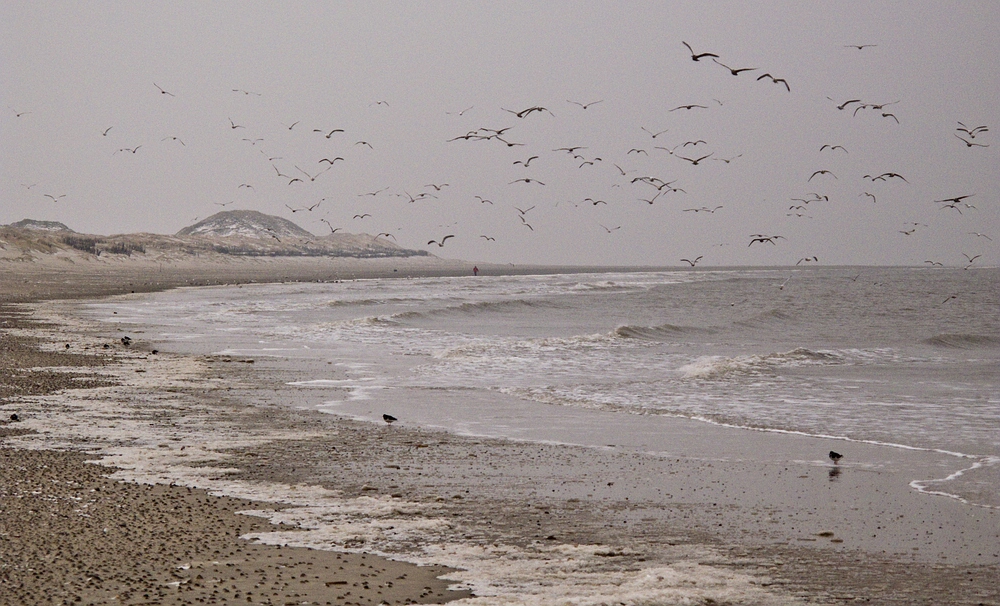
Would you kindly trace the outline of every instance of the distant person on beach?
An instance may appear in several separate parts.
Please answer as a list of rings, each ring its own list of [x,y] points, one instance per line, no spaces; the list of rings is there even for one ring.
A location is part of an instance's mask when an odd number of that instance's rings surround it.
[[[474,266],[473,270],[474,276],[478,276],[478,274],[479,270],[477,266]]]

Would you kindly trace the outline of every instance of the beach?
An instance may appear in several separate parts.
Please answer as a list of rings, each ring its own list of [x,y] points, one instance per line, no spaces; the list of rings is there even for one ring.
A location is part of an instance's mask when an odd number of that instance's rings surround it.
[[[342,260],[336,265],[259,259],[251,262],[83,271],[32,264],[7,264],[3,273],[3,418],[19,417],[3,425],[3,603],[195,603],[238,599],[242,603],[436,603],[451,599],[479,603],[696,603],[771,604],[868,602],[981,604],[1000,603],[997,510],[916,491],[898,478],[914,466],[939,467],[939,454],[888,455],[877,445],[852,444],[851,457],[880,464],[840,469],[815,457],[833,448],[813,437],[751,432],[675,418],[638,419],[635,432],[651,425],[677,456],[648,456],[618,435],[599,446],[463,434],[404,421],[389,425],[319,411],[336,389],[295,385],[318,377],[315,369],[277,357],[214,352],[186,353],[163,348],[156,336],[86,319],[73,300],[151,292],[179,286],[468,274],[467,264],[421,260]],[[574,420],[586,426],[586,410],[570,410],[560,417],[570,435]],[[480,264],[483,273],[504,271]]]

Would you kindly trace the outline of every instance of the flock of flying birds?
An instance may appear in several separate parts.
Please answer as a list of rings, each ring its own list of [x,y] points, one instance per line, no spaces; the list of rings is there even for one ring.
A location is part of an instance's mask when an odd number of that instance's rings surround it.
[[[629,157],[648,157],[653,149],[694,167],[710,162],[732,163],[743,157],[742,153],[724,157],[714,151],[705,153],[708,143],[703,139],[680,141],[672,145],[656,145],[669,130],[639,126],[652,145],[632,147],[619,158],[607,158],[588,153],[587,146],[571,145],[542,150],[532,148],[511,164],[527,171],[544,155],[562,155],[579,171],[600,165],[614,167],[612,187],[641,189],[635,200],[652,205],[674,195],[687,193],[677,180],[641,174],[627,168]],[[248,126],[229,117],[228,130],[243,143],[258,150],[270,165],[270,178],[279,180],[287,187],[302,187],[321,179],[341,162],[349,166],[351,153],[325,155],[310,164],[288,161],[282,156],[268,154],[266,138],[248,135]],[[451,136],[444,143],[455,145],[490,144],[514,151],[529,145],[517,139],[517,128],[534,120],[554,118],[557,111],[541,105],[532,105],[522,108],[498,108],[513,118],[514,123],[495,128],[481,127]],[[734,77],[751,78],[765,85],[776,85],[784,93],[792,93],[792,86],[786,79],[754,67],[733,66],[716,53],[697,51],[685,41],[681,41],[692,61],[704,64],[706,69],[720,69]],[[282,125],[289,132],[303,136],[339,141],[342,149],[374,148],[369,140],[355,138],[334,125],[307,127],[299,120]],[[892,109],[899,101],[874,103],[857,98],[840,101],[827,97],[837,111],[868,115],[900,124]],[[437,198],[451,184],[431,182],[419,188],[403,188],[392,194],[390,186],[356,194],[360,198],[394,196],[410,203]],[[968,150],[989,148],[989,126],[958,123],[954,135]],[[787,217],[809,217],[810,206],[831,201],[828,194],[811,192],[800,197],[790,197]],[[942,211],[952,211],[962,215],[977,208],[970,202],[976,193],[963,193],[954,197],[934,201]],[[803,179],[806,186],[819,189],[824,181],[841,179],[832,169],[819,168]],[[863,180],[872,183],[909,183],[905,176],[895,171],[864,175]],[[747,246],[778,246],[785,237],[781,235],[757,233],[748,235]],[[537,206],[513,207],[518,224],[531,232],[536,231],[529,214]],[[542,189],[547,184],[530,174],[507,182],[509,188],[529,187]],[[329,197],[308,204],[283,206],[292,214],[318,212]],[[724,209],[724,205],[682,207],[681,212],[710,215]],[[668,113],[706,111],[712,104],[686,103],[669,109]],[[575,206],[607,206],[610,202],[600,197],[587,197],[569,202]],[[825,143],[817,147],[821,154],[850,154],[845,145]],[[450,239],[462,237],[453,232],[428,239],[426,245],[443,248]],[[587,112],[605,101],[599,99],[590,101],[566,100],[579,111]],[[118,147],[112,154],[139,154],[144,144]],[[186,147],[186,143],[174,134],[160,138],[161,143]],[[911,223],[897,232],[908,237],[927,224]],[[868,187],[857,196],[878,204],[878,196]],[[678,260],[693,268],[704,258],[704,254]],[[238,95],[259,97],[262,93],[236,88],[231,91]],[[68,194],[44,193],[43,197],[59,203]],[[475,194],[474,201],[482,205],[495,205],[494,200]],[[324,217],[319,219],[334,233],[344,230]],[[845,46],[862,52],[877,46],[872,43]],[[175,98],[175,94],[153,82],[160,96]],[[816,255],[799,258],[795,265],[820,261]],[[373,217],[369,212],[357,212],[351,220],[360,221]],[[969,269],[981,255],[964,254]],[[609,235],[622,227],[596,224]],[[471,106],[457,112],[445,112],[453,116],[463,116],[476,107]],[[974,231],[968,234],[992,242],[991,235]],[[496,236],[479,233],[482,242],[496,242]],[[99,133],[103,137],[111,137],[115,126],[109,126]],[[374,238],[396,239],[392,232],[377,233]],[[236,189],[256,190],[252,183],[242,182]],[[388,101],[371,102],[371,107],[389,107]],[[14,110],[17,119],[32,112]],[[235,202],[213,202],[223,209]],[[930,266],[943,266],[940,261],[926,260]],[[37,185],[21,184],[29,190]]]

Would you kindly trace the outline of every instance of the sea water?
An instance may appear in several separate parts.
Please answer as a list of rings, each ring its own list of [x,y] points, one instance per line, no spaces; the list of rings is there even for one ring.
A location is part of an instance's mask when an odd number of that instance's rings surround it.
[[[311,372],[290,386],[323,394],[318,410],[376,422],[387,412],[409,425],[442,428],[455,433],[599,447],[613,445],[643,453],[770,461],[767,449],[743,450],[745,443],[676,443],[663,437],[664,420],[684,419],[696,435],[698,427],[725,426],[751,434],[825,437],[851,456],[851,443],[884,445],[887,452],[924,452],[955,460],[935,477],[911,477],[911,489],[985,508],[1000,507],[1000,271],[994,269],[878,268],[782,268],[367,280],[184,289],[88,304],[88,314],[101,320],[145,328],[147,339],[174,351],[278,358]],[[800,459],[825,458],[825,451],[794,455]]]

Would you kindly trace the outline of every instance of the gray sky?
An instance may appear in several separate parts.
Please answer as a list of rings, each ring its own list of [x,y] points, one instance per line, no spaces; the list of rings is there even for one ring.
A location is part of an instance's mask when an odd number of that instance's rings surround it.
[[[485,262],[673,265],[703,255],[703,265],[791,264],[814,255],[824,264],[968,264],[1000,264],[1000,71],[1000,2],[547,2],[541,3],[395,2],[204,3],[170,2],[0,3],[0,224],[27,218],[62,221],[77,231],[102,234],[137,232],[172,233],[220,210],[251,209],[286,217],[317,234],[330,233],[324,220],[351,233],[392,232],[399,244],[446,257]],[[448,140],[481,128],[508,129],[499,140]],[[707,57],[695,63],[682,41],[734,68],[759,68],[736,76]],[[655,177],[683,191],[658,190],[635,177]],[[775,244],[751,242],[751,234],[780,235]],[[757,77],[765,73],[787,80],[791,90]],[[954,210],[934,201],[968,195]],[[971,139],[956,127],[989,126]],[[552,149],[581,145],[580,158]],[[548,108],[519,118],[511,113],[536,106]],[[454,233],[443,248],[424,243]],[[838,105],[854,98],[878,108]],[[344,157],[313,181],[331,158]],[[874,182],[864,176],[902,174]],[[670,111],[688,103],[707,107]],[[408,201],[425,191],[437,196]]]

